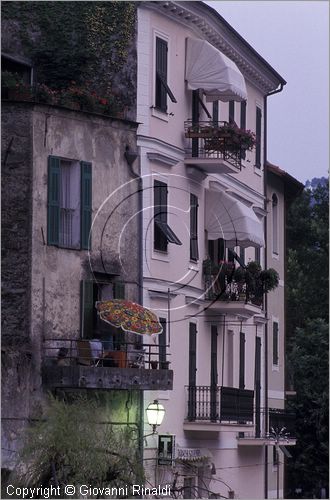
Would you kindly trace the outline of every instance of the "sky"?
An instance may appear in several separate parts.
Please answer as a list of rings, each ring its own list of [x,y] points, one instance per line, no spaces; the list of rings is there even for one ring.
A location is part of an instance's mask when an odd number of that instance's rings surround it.
[[[277,1],[224,0],[205,2],[219,12],[231,25],[287,82],[282,92],[268,98],[268,161],[280,167],[303,183],[310,178],[328,176],[329,159],[329,1]]]

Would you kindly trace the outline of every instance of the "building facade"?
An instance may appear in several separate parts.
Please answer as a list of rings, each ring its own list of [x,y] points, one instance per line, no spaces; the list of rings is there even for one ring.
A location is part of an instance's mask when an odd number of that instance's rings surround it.
[[[168,483],[187,498],[214,495],[261,498],[283,493],[283,468],[278,467],[272,451],[285,444],[294,444],[293,436],[277,441],[269,437],[270,428],[277,429],[284,410],[284,241],[284,197],[278,193],[277,223],[278,227],[277,253],[268,251],[271,239],[268,218],[273,209],[269,204],[265,173],[267,96],[281,89],[285,82],[216,12],[200,2],[147,2],[138,7],[137,52],[138,56],[137,99],[138,142],[143,183],[143,228],[144,256],[143,267],[144,305],[156,311],[166,329],[166,341],[174,374],[173,392],[167,394],[154,392],[146,400],[157,398],[166,407],[166,416],[159,430],[160,438],[149,437],[145,451],[151,483]],[[279,286],[266,297],[254,296],[248,284],[243,289],[235,269],[256,264],[263,268],[272,267],[279,273]],[[255,148],[234,149],[218,131],[231,125],[255,133]],[[175,451],[166,464],[162,459],[164,435],[168,435]]]

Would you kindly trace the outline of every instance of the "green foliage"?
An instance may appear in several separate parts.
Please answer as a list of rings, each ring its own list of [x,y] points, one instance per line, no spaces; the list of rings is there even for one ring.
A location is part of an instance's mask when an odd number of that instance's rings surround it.
[[[2,15],[4,19],[15,21],[19,24],[18,36],[26,53],[32,60],[36,69],[37,78],[39,83],[43,83],[54,89],[67,88],[73,80],[79,85],[84,85],[87,81],[89,86],[104,96],[114,92],[113,83],[114,76],[121,71],[127,62],[128,52],[135,34],[135,26],[136,6],[131,2],[52,2],[48,1],[42,2],[3,2],[2,7]]]
[[[329,404],[328,389],[329,385],[328,368],[328,325],[321,319],[307,320],[304,328],[298,328],[291,342],[291,347],[288,359],[288,364],[293,372],[297,394],[293,407],[296,413],[297,444],[293,452],[294,458],[288,462],[289,469],[290,485],[303,488],[303,498],[312,498],[319,495],[320,487],[328,487],[328,436]]]
[[[53,484],[63,486],[67,484],[91,484],[95,486],[103,486],[118,487],[132,484],[143,480],[143,471],[138,457],[136,432],[124,425],[118,429],[118,425],[102,424],[97,422],[97,416],[101,410],[101,406],[96,399],[91,400],[81,395],[69,403],[50,397],[44,410],[42,419],[28,429],[20,456],[20,461],[15,472],[15,477],[11,479],[17,484],[26,486],[45,485]]]
[[[2,71],[1,74],[1,86],[7,88],[14,88],[21,83],[22,83],[22,79],[17,73],[13,73],[9,71]]]
[[[290,208],[288,216],[288,262],[287,285],[287,320],[288,350],[287,369],[293,380],[297,395],[290,405],[297,415],[296,426],[297,445],[293,450],[293,459],[288,461],[288,483],[290,487],[288,494],[290,498],[295,496],[294,488],[303,488],[302,498],[319,497],[321,487],[327,488],[328,484],[328,317],[328,227],[329,194],[328,185],[318,187],[313,191],[306,190],[295,201]]]

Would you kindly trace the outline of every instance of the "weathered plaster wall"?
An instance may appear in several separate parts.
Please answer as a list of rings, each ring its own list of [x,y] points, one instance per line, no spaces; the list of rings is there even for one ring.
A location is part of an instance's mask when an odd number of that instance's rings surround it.
[[[79,335],[80,325],[80,280],[93,278],[92,270],[120,273],[119,279],[126,282],[126,297],[138,301],[138,225],[136,217],[138,209],[137,180],[133,178],[124,156],[126,145],[136,151],[135,123],[115,120],[88,114],[26,103],[18,104],[3,103],[3,174],[2,215],[3,269],[2,388],[4,467],[11,467],[15,452],[21,441],[19,436],[35,408],[35,403],[43,397],[40,373],[43,338],[57,337],[73,338]],[[47,207],[48,155],[54,155],[73,160],[84,160],[92,163],[92,219],[94,219],[91,251],[63,249],[47,245]],[[99,207],[110,196],[109,200],[98,215]],[[107,407],[111,406],[112,396],[109,392]],[[103,228],[105,237],[100,244]],[[101,245],[104,268],[101,261]]]

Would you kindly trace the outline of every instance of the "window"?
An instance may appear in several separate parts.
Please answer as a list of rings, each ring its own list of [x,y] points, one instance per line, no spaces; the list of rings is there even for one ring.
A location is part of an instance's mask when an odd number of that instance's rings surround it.
[[[278,199],[275,193],[272,196],[272,250],[274,254],[278,254]]]
[[[246,112],[247,102],[242,100],[241,105],[240,124],[240,128],[245,130],[246,128]],[[241,158],[244,159],[246,158],[246,152],[244,149],[241,153]]]
[[[278,350],[278,339],[279,327],[278,323],[274,321],[273,324],[273,365],[278,366],[279,359]]]
[[[169,96],[172,102],[177,102],[167,83],[167,65],[168,43],[164,40],[156,36],[156,70],[155,93],[155,107],[164,112],[168,111],[167,110],[167,95]]]
[[[154,249],[160,251],[167,252],[167,244],[170,243],[181,245],[182,244],[170,227],[168,226],[167,221],[167,195],[168,193],[167,188],[167,184],[163,182],[155,180],[154,183]]]
[[[198,198],[194,195],[190,193],[190,259],[196,261],[197,261],[199,256],[198,249]]]
[[[258,106],[256,109],[256,158],[255,165],[257,168],[261,168],[261,122],[262,114],[261,110]]]
[[[233,123],[235,120],[235,101],[231,100],[233,101],[229,101],[229,123]]]
[[[98,282],[85,280],[81,281],[81,338],[92,338],[99,337],[112,343],[112,339],[111,326],[99,319],[95,305],[96,302],[101,300],[120,299],[125,299],[125,284],[121,282],[113,282],[109,279],[108,281]],[[118,341],[121,333],[118,330]]]
[[[214,264],[218,265],[221,260],[225,260],[226,254],[225,239],[224,241],[222,238],[215,240],[208,240],[208,251],[209,257]]]
[[[92,205],[92,172],[90,163],[66,160],[50,156],[48,163],[48,216],[47,227],[48,245],[53,245],[66,248],[79,249],[90,249],[90,237]]]

